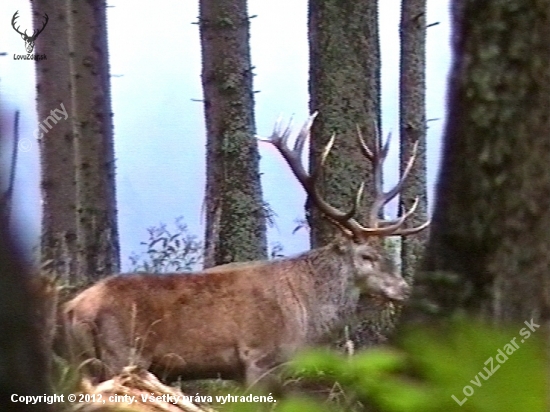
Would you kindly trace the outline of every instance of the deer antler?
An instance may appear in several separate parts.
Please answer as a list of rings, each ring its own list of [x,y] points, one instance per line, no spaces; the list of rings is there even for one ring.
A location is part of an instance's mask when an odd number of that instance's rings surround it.
[[[36,39],[39,34],[43,31],[47,24],[49,20],[48,14],[44,14],[45,20],[41,29],[33,30],[33,34],[32,36],[28,36],[25,29],[23,33],[19,30],[20,26],[16,27],[15,28],[16,20],[19,18],[18,11],[16,11],[12,18],[12,26],[15,31],[19,34],[26,40],[30,40],[32,41]]]
[[[281,118],[277,119],[271,138],[261,139],[274,145],[281,154],[298,180],[302,185],[311,200],[319,209],[325,215],[346,233],[357,239],[374,236],[411,235],[424,229],[429,225],[429,221],[417,227],[403,229],[402,227],[407,218],[413,214],[418,204],[418,198],[414,203],[402,216],[392,221],[382,221],[377,218],[382,207],[391,200],[399,193],[416,157],[417,143],[413,149],[413,153],[402,176],[396,186],[387,192],[383,192],[382,181],[382,167],[389,150],[391,134],[380,149],[380,139],[377,132],[377,143],[374,152],[369,148],[358,129],[358,136],[361,152],[373,163],[376,198],[369,214],[369,227],[364,227],[353,218],[359,206],[364,188],[364,183],[362,183],[355,197],[355,201],[348,212],[343,212],[324,201],[317,190],[315,182],[320,171],[324,166],[327,157],[334,144],[336,136],[332,136],[322,152],[319,164],[311,176],[306,172],[301,160],[304,146],[314,120],[318,113],[314,112],[305,122],[296,139],[293,149],[288,146],[288,141],[291,131],[292,119],[285,130],[281,133]],[[380,227],[380,223],[386,226]]]
[[[47,24],[49,20],[49,18],[47,14],[46,13],[44,14],[45,20],[41,29],[35,30],[34,29],[32,38],[35,39],[37,38],[39,34],[43,31]]]
[[[18,11],[16,11],[12,18],[12,22],[11,23],[13,28],[16,32],[22,36],[27,37],[26,30],[23,34],[20,30],[19,32],[19,26],[16,28],[15,26],[17,18],[18,20],[19,14],[18,16]]]
[[[370,211],[368,225],[375,228],[382,224],[390,225],[389,227],[397,226],[396,231],[391,235],[407,235],[417,233],[429,226],[430,222],[429,220],[420,226],[412,228],[402,229],[401,228],[407,218],[413,214],[417,207],[419,199],[417,197],[412,206],[400,218],[390,221],[380,220],[379,217],[381,209],[401,192],[403,185],[411,170],[417,155],[418,145],[418,141],[414,142],[412,153],[402,174],[399,180],[395,186],[386,193],[383,189],[383,163],[388,155],[392,135],[389,133],[385,143],[382,145],[377,125],[375,123],[374,127],[376,135],[375,140],[376,140],[375,151],[371,150],[365,142],[359,127],[357,127],[357,134],[362,154],[373,164],[373,177],[375,184],[375,199]]]

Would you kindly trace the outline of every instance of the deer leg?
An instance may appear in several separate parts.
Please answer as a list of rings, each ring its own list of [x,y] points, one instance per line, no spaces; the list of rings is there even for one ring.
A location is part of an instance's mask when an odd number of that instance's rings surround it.
[[[239,358],[244,366],[245,382],[248,387],[260,383],[263,385],[268,381],[272,379],[271,370],[280,363],[279,357],[275,351],[267,351],[264,349],[253,348],[255,349],[244,348],[239,351]]]
[[[151,358],[143,351],[144,345],[144,340],[140,337],[135,337],[132,341],[128,342],[126,334],[123,328],[116,319],[109,317],[102,320],[101,329],[110,332],[106,335],[98,335],[98,339],[96,345],[97,356],[103,365],[104,372],[103,379],[109,379],[118,374],[127,366],[136,366],[147,370],[151,365]]]

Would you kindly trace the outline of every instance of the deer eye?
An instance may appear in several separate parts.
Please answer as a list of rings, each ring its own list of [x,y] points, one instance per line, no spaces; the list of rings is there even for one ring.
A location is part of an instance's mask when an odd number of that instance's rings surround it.
[[[367,254],[361,254],[361,259],[364,261],[373,261],[373,257],[371,255]]]

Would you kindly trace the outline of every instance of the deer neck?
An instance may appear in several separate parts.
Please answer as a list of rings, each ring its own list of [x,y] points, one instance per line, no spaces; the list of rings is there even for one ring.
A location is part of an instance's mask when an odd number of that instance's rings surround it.
[[[310,320],[310,332],[314,340],[324,337],[341,328],[355,312],[359,296],[359,292],[354,283],[354,269],[351,258],[345,247],[339,244],[331,244],[308,252],[308,260],[313,277],[314,295],[311,302],[313,314]]]

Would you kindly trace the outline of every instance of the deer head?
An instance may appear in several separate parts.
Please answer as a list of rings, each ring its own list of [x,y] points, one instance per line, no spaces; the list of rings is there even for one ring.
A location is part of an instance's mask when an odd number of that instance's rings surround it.
[[[17,33],[19,33],[25,42],[25,45],[27,53],[32,53],[34,48],[34,42],[38,36],[45,28],[49,20],[48,14],[44,14],[45,20],[41,28],[37,30],[33,30],[33,36],[28,36],[26,32],[20,32],[19,27],[15,27],[16,21],[18,17],[18,11],[16,11],[12,18],[12,26]]]
[[[365,227],[354,218],[364,190],[364,182],[360,185],[351,208],[347,211],[342,211],[334,207],[321,198],[316,185],[316,180],[335,142],[336,135],[333,135],[323,150],[319,164],[311,175],[306,172],[301,160],[304,146],[317,113],[316,111],[307,120],[298,134],[293,149],[287,144],[291,133],[291,121],[283,132],[280,117],[276,123],[271,137],[259,140],[273,144],[286,161],[295,176],[306,192],[310,201],[321,211],[328,220],[338,227],[349,241],[341,246],[349,257],[355,270],[356,284],[365,292],[392,300],[403,300],[408,296],[410,288],[400,275],[382,270],[382,257],[372,245],[372,237],[403,236],[417,233],[429,226],[429,221],[412,228],[403,228],[405,222],[415,211],[418,205],[418,199],[397,219],[389,221],[379,219],[382,208],[399,194],[416,158],[418,142],[414,145],[412,154],[402,175],[396,185],[388,191],[384,193],[382,175],[383,163],[388,154],[391,140],[391,133],[382,145],[380,135],[376,135],[376,144],[374,150],[368,147],[359,129],[357,130],[358,150],[372,163],[375,186],[374,201],[368,215],[368,223]]]

